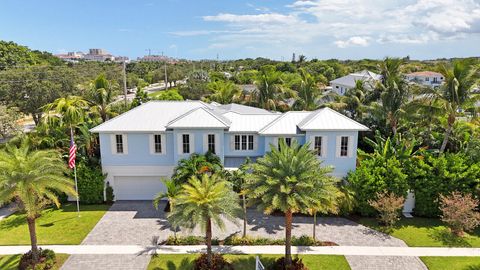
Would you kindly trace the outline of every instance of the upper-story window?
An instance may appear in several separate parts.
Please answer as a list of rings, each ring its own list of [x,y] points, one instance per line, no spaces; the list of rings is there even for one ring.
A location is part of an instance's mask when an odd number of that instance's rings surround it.
[[[124,152],[124,148],[123,135],[119,134],[115,135],[115,145],[116,153],[119,154],[123,154]]]
[[[208,134],[207,141],[208,147],[208,151],[214,154],[216,153],[215,144],[215,134]]]
[[[426,76],[425,81],[429,81],[430,79],[431,78],[427,77]]]
[[[314,139],[314,149],[317,156],[322,156],[323,138],[320,136],[315,136]]]
[[[340,150],[340,155],[341,157],[345,157],[348,156],[348,152],[349,138],[348,136],[343,136],[341,137]]]
[[[185,154],[189,154],[190,152],[190,135],[188,134],[182,134],[182,153]]]
[[[234,150],[238,151],[241,150],[254,150],[254,136],[252,135],[234,135]]]
[[[155,134],[154,137],[154,153],[162,153],[162,136],[159,134]]]

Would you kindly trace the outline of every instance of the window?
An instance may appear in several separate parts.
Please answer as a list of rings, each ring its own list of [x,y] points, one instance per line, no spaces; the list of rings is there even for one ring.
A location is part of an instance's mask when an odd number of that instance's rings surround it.
[[[123,136],[121,135],[115,135],[116,143],[116,153],[121,154],[125,153],[124,152],[123,140]]]
[[[346,136],[342,136],[341,138],[340,151],[340,155],[341,157],[345,157],[348,156],[348,143],[349,138]]]
[[[182,152],[183,154],[187,154],[190,153],[190,138],[189,134],[183,134],[182,137]]]
[[[287,146],[291,146],[292,140],[292,138],[285,138],[285,142]]]
[[[338,85],[334,86],[338,89],[340,87]]]
[[[426,76],[425,81],[429,81],[430,79],[431,78],[427,77]]]
[[[159,134],[155,134],[154,137],[154,153],[162,153],[162,136]]]
[[[317,135],[314,139],[314,149],[316,153],[318,156],[322,156],[322,137],[317,137]]]
[[[216,153],[215,150],[215,134],[208,134],[207,143],[208,141],[208,151],[214,154]]]
[[[252,135],[234,135],[234,150],[238,150],[236,151],[243,150],[243,151],[250,150],[254,150],[254,136]]]

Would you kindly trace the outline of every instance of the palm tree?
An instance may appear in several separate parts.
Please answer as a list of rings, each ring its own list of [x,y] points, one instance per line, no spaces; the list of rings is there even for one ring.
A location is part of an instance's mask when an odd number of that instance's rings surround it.
[[[314,110],[318,107],[317,102],[321,95],[320,89],[318,87],[314,77],[308,73],[305,69],[302,68],[299,70],[301,78],[300,84],[297,90],[297,98],[293,106],[296,110]]]
[[[403,105],[407,103],[409,95],[409,89],[407,84],[404,79],[400,70],[404,60],[400,58],[387,58],[384,61],[380,63],[379,68],[381,70],[382,82],[377,84],[376,91],[373,91],[380,94],[380,101],[378,105],[374,107],[382,112],[388,124],[392,130],[394,136],[397,132],[399,123],[399,119],[403,111]]]
[[[249,203],[256,205],[267,214],[269,214],[277,210],[282,211],[285,216],[285,236],[286,241],[285,254],[286,265],[290,266],[292,261],[291,254],[291,244],[292,222],[293,213],[308,213],[308,209],[321,209],[320,205],[328,205],[332,204],[337,193],[336,183],[336,179],[328,174],[333,171],[331,167],[322,167],[320,162],[309,148],[308,144],[301,146],[296,142],[292,142],[291,146],[287,146],[284,140],[279,140],[280,148],[270,144],[270,151],[263,158],[259,158],[256,163],[252,164],[252,171],[247,181],[247,188],[249,196]]]
[[[163,184],[164,183],[167,190],[165,192],[161,192],[156,195],[153,201],[153,204],[156,209],[158,209],[158,207],[162,199],[167,198],[168,200],[169,208],[171,212],[173,207],[174,207],[175,197],[179,194],[180,190],[180,186],[176,184],[174,180],[168,179],[162,179]]]
[[[275,110],[279,107],[281,107],[285,104],[284,99],[285,97],[292,96],[293,92],[285,87],[282,77],[282,73],[275,70],[274,66],[267,65],[262,67],[256,78],[256,89],[253,93],[254,97],[253,100],[256,100],[257,104],[262,108],[270,110]]]
[[[441,68],[441,73],[445,76],[445,81],[443,85],[437,88],[423,88],[422,97],[416,100],[421,106],[428,106],[430,110],[446,116],[447,120],[443,141],[440,148],[440,153],[444,152],[447,145],[457,117],[462,110],[471,110],[476,102],[480,99],[480,94],[473,92],[473,87],[475,84],[475,79],[476,69],[473,68],[471,62],[467,60],[458,60],[460,61],[455,61],[451,67],[443,66]]]
[[[327,103],[326,106],[334,109],[343,112],[350,117],[358,121],[362,116],[363,112],[366,110],[367,106],[365,105],[366,101],[365,96],[366,89],[365,88],[365,82],[362,80],[357,80],[355,83],[355,87],[348,90],[343,96],[339,95],[335,95],[335,101]]]
[[[58,98],[53,102],[44,106],[43,108],[46,114],[48,114],[45,120],[47,124],[54,126],[66,127],[71,128],[75,127],[84,121],[88,107],[88,102],[81,97],[77,96],[67,96],[69,97]]]
[[[41,214],[41,210],[52,203],[59,207],[60,203],[57,196],[58,193],[65,193],[72,196],[77,196],[74,188],[73,181],[65,176],[67,172],[63,161],[58,153],[52,150],[30,151],[27,141],[25,139],[18,148],[11,144],[6,146],[5,150],[0,151],[0,205],[10,201],[15,200],[20,210],[25,212],[30,235],[33,262],[37,263],[39,259],[35,221]]]
[[[106,78],[104,74],[100,74],[92,83],[91,88],[89,95],[88,101],[92,106],[92,110],[96,112],[100,115],[103,123],[109,118],[110,114],[110,106],[114,99],[114,88],[110,82]]]
[[[239,98],[241,92],[239,87],[234,84],[234,83],[230,81],[226,81],[219,80],[211,82],[207,85],[208,89],[214,93],[210,96],[211,101],[212,100],[218,102],[222,104],[226,104],[234,102],[235,100]]]
[[[178,226],[185,227],[189,229],[193,229],[199,225],[206,234],[207,253],[209,264],[212,260],[212,223],[216,225],[223,230],[225,226],[222,216],[234,222],[236,217],[239,216],[240,208],[237,195],[233,190],[229,182],[223,179],[219,175],[215,174],[210,176],[207,174],[203,174],[200,179],[193,175],[188,182],[182,185],[181,193],[176,196],[175,205],[172,212],[168,215],[168,219],[173,226]]]
[[[178,163],[178,165],[174,168],[174,172],[172,178],[178,185],[184,184],[193,176],[201,177],[202,174],[207,173],[214,173],[219,172],[223,169],[220,159],[216,155],[209,153],[202,155],[195,153],[185,159],[181,159]]]

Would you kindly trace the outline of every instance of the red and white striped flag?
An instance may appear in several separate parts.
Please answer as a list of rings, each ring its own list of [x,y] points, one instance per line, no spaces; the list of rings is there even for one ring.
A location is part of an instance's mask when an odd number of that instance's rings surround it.
[[[76,147],[73,136],[73,132],[71,129],[71,138],[70,143],[69,154],[68,165],[70,169],[73,169],[75,167],[75,163],[77,147]]]

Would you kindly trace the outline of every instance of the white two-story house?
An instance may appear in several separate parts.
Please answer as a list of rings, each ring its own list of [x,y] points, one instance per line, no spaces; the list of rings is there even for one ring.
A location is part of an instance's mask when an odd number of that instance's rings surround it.
[[[370,88],[374,87],[377,82],[381,80],[382,76],[373,72],[367,70],[363,70],[358,72],[352,73],[334,80],[330,81],[330,86],[334,92],[340,95],[344,95],[350,89],[355,88],[357,81],[362,81],[365,88]]]
[[[358,132],[368,130],[368,128],[329,108],[320,109],[315,111],[291,111],[283,114],[252,107],[235,104],[223,105],[206,103],[199,101],[151,101],[110,120],[92,129],[93,133],[99,133],[101,153],[101,161],[103,172],[107,174],[107,180],[113,188],[116,200],[151,200],[155,194],[165,189],[160,179],[170,177],[179,160],[186,158],[193,153],[201,154],[210,151],[218,155],[225,167],[231,169],[238,168],[248,157],[254,160],[262,156],[270,149],[270,145],[277,146],[279,138],[284,138],[288,144],[295,140],[302,144],[308,142],[324,165],[334,166],[334,175],[342,177],[355,168]]]
[[[420,84],[425,86],[434,87],[440,86],[443,82],[444,78],[443,74],[437,72],[427,71],[421,71],[419,72],[415,72],[407,74],[406,77],[407,81],[414,83]]]

